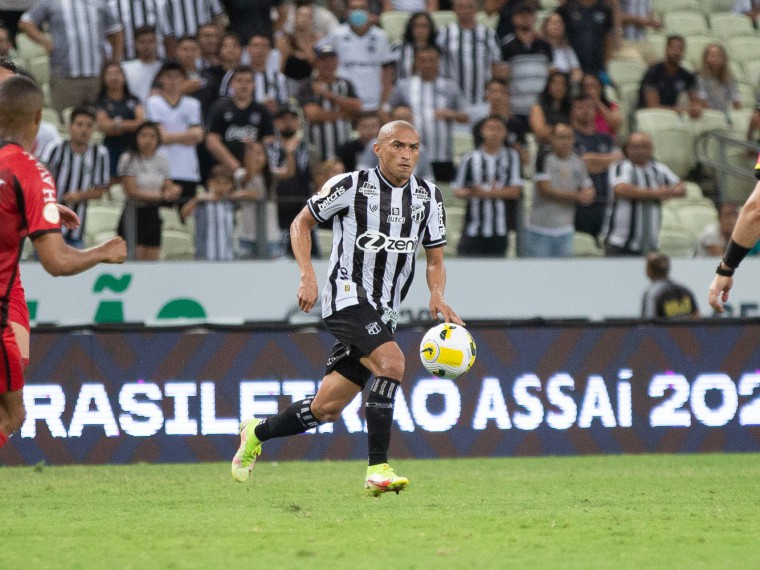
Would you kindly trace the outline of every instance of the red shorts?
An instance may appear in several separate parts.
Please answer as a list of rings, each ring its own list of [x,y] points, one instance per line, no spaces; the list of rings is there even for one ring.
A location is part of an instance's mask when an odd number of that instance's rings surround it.
[[[25,294],[18,271],[10,292],[9,305],[9,321],[22,325],[29,333],[30,328],[29,319],[29,313],[25,298]]]
[[[16,391],[22,389],[24,384],[23,371],[23,364],[21,354],[14,335],[10,327],[6,327],[2,334],[0,341],[0,394],[7,392]]]

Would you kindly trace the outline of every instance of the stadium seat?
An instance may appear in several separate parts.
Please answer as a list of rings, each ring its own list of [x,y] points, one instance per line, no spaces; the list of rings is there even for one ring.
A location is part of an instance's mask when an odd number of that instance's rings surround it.
[[[686,53],[684,58],[694,69],[699,70],[702,64],[702,59],[704,50],[707,45],[716,43],[719,44],[723,44],[717,36],[709,34],[703,34],[691,35],[685,38]]]
[[[60,115],[57,110],[47,107],[43,107],[42,112],[42,121],[49,123],[56,127],[60,132],[62,125]]]
[[[456,232],[461,233],[463,228],[463,224],[465,219],[466,209],[466,204],[464,201],[460,200],[458,204],[453,204],[446,207],[446,221],[447,233],[449,229]]]
[[[693,13],[704,14],[705,8],[700,0],[653,0],[652,5],[653,13],[663,15],[672,12],[695,12]]]
[[[739,91],[741,101],[743,106],[748,107],[754,107],[757,103],[757,86],[744,82],[737,82],[737,87]]]
[[[697,242],[688,231],[684,230],[671,229],[661,228],[659,236],[658,250],[672,258],[687,257],[693,257],[696,250]]]
[[[691,131],[695,138],[704,132],[717,129],[724,130],[728,130],[730,127],[726,114],[721,111],[706,108],[698,119],[686,118],[685,123]]]
[[[646,39],[647,44],[649,44],[649,51],[654,54],[658,55],[658,60],[664,59],[666,40],[667,36],[663,33],[648,33]]]
[[[118,205],[111,206],[99,203],[88,204],[85,228],[87,234],[97,234],[101,232],[108,231],[116,232],[122,209]]]
[[[317,241],[321,252],[323,257],[328,257],[332,249],[332,245],[333,235],[332,230],[320,228],[317,228]]]
[[[734,6],[735,0],[705,0],[705,11],[709,14],[725,13],[732,12]]]
[[[667,109],[640,109],[634,112],[634,123],[637,130],[648,132],[661,128],[671,126],[682,126],[683,122],[680,116],[677,112]]]
[[[449,10],[438,10],[430,13],[431,16],[435,24],[438,29],[445,27],[449,24],[457,21],[456,15],[453,11]]]
[[[688,181],[689,182],[684,182],[686,193],[685,199],[690,200],[700,200],[704,197],[702,189],[697,183]]]
[[[454,131],[453,136],[453,159],[457,165],[464,155],[466,153],[474,149],[474,138],[471,133],[459,131]]]
[[[185,232],[179,232],[175,230],[162,230],[162,240],[160,256],[160,260],[193,260],[195,257],[195,249],[192,236]]]
[[[718,217],[718,213],[712,200],[705,198],[700,198],[692,199],[687,197],[665,201],[662,211],[664,216],[666,211],[671,212],[677,217],[681,227],[685,230],[692,234],[695,239],[699,237],[706,226],[717,221]]]
[[[602,257],[604,253],[595,240],[590,234],[583,232],[575,232],[573,238],[573,257]]]
[[[701,11],[683,10],[665,12],[663,19],[664,27],[668,34],[679,34],[683,36],[688,36],[700,34],[709,34],[709,30],[706,19]]]
[[[661,218],[660,229],[684,231],[684,229],[678,216],[676,209],[667,207],[668,200],[661,209]]]
[[[760,83],[760,57],[759,59],[746,61],[742,64],[741,64],[744,71],[744,81],[752,85],[757,87]]]
[[[101,244],[110,239],[117,236],[117,231],[105,231],[94,234],[87,233],[85,236],[85,247],[92,247]]]
[[[729,68],[735,79],[739,82],[749,82],[748,76],[743,65],[737,62],[733,61],[729,61]]]
[[[159,215],[162,221],[162,229],[167,230],[172,230],[185,233],[189,233],[189,228],[181,220],[178,212],[176,208],[166,207],[159,207]]]
[[[488,14],[484,11],[479,11],[476,16],[477,21],[485,26],[490,29],[495,30],[498,24],[499,18],[498,12],[491,15]]]
[[[401,41],[406,26],[411,14],[410,12],[400,11],[394,11],[381,12],[380,17],[380,24],[382,28],[386,33],[390,42]]]
[[[647,131],[652,139],[654,147],[654,155],[657,160],[665,164],[680,178],[685,178],[696,165],[692,133],[687,126],[675,124],[656,128]]]
[[[27,61],[29,61],[38,56],[47,56],[48,54],[42,46],[32,41],[25,33],[18,33],[15,38],[16,47],[16,51],[19,57]]]
[[[608,64],[608,73],[615,85],[634,82],[639,83],[646,71],[647,67],[643,62],[632,60],[611,59]]]
[[[738,37],[730,37],[726,42],[727,51],[730,59],[744,65],[746,62],[756,60],[760,51],[760,37],[754,36],[740,36]]]
[[[29,60],[29,73],[32,75],[39,85],[43,85],[49,83],[50,75],[50,66],[49,57],[46,55],[35,57]]]
[[[755,30],[752,25],[751,20],[745,16],[731,13],[714,13],[709,16],[711,31],[717,36],[725,40],[734,37],[751,35],[755,35]]]
[[[743,108],[730,110],[729,114],[731,125],[731,129],[735,136],[743,140],[745,139],[754,110],[752,107],[744,107]]]
[[[725,176],[726,186],[723,191],[722,200],[739,205],[745,203],[755,185],[755,181],[751,178],[751,174],[746,177],[729,174]],[[749,155],[744,148],[734,147],[726,149],[726,163],[731,166],[742,169],[750,174],[755,164],[755,157]]]

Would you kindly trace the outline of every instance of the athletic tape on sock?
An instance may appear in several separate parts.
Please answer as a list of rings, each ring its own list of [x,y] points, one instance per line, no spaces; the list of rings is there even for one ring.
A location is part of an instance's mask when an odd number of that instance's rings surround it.
[[[313,400],[313,397],[309,397],[302,401],[301,406],[297,414],[298,418],[307,429],[311,429],[320,425],[320,421],[316,419],[311,410],[311,404]]]
[[[370,390],[370,395],[374,394],[375,395],[388,400],[392,403],[394,400],[396,391],[400,385],[400,381],[385,377],[377,377],[374,382]]]

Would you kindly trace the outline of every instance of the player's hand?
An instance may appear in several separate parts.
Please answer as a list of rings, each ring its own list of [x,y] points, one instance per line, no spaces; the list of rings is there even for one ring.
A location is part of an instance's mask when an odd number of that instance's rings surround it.
[[[465,326],[465,323],[458,316],[451,307],[448,306],[442,298],[431,298],[429,309],[432,316],[435,321],[439,321],[439,313],[442,317],[443,322],[449,322],[463,326]]]
[[[728,301],[729,296],[729,292],[733,284],[733,277],[715,275],[715,276],[709,288],[709,303],[715,311],[721,314],[724,313],[725,309],[723,304]]]
[[[118,264],[122,263],[126,260],[127,254],[126,242],[120,237],[114,237],[101,244],[99,247],[103,250],[104,256],[103,263],[111,263]]]
[[[69,208],[61,204],[57,204],[61,222],[63,226],[70,230],[77,229],[81,223],[79,218],[75,212]]]
[[[300,309],[306,313],[310,312],[316,302],[318,295],[318,289],[315,276],[313,275],[307,275],[302,277],[297,293],[298,303]]]

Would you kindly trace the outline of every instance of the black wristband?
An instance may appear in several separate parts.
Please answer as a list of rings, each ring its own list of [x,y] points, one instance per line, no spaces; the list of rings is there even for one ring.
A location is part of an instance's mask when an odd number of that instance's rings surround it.
[[[732,239],[728,243],[723,259],[723,263],[728,267],[735,270],[750,250],[750,248],[746,248],[738,244]]]
[[[716,274],[722,276],[728,277],[732,277],[735,271],[735,269],[731,268],[725,269],[721,263],[720,262],[716,270]]]

